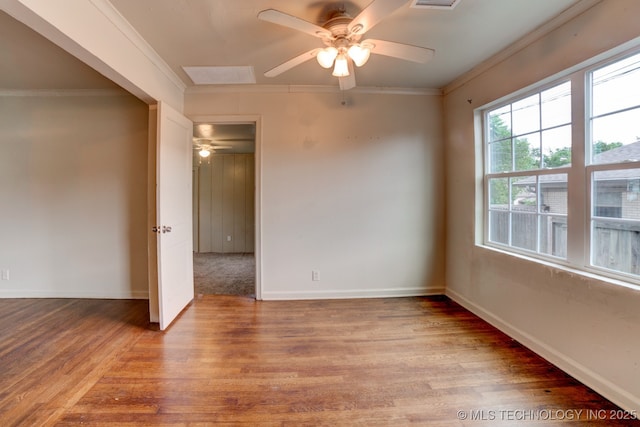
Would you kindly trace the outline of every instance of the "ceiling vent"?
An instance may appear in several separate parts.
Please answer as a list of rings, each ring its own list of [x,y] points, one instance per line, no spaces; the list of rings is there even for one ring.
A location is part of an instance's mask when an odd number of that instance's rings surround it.
[[[412,0],[411,6],[412,8],[431,9],[443,9],[450,10],[454,8],[461,0]]]

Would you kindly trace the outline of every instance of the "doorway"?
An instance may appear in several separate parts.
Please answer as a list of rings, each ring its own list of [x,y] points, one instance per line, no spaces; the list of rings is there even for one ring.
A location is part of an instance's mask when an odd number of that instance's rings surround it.
[[[238,295],[257,298],[256,228],[256,145],[256,122],[195,121],[193,128],[194,147],[193,158],[193,201],[194,287],[195,295]]]

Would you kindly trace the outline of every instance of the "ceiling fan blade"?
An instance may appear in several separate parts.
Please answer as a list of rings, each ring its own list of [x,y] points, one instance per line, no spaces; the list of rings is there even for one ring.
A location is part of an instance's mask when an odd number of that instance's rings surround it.
[[[194,145],[193,148],[197,151],[202,150],[202,149],[215,151],[216,150],[230,149],[234,147],[227,145]]]
[[[372,53],[388,56],[415,62],[420,63],[425,63],[433,57],[436,52],[432,49],[388,41],[371,39],[367,39],[360,44],[364,45],[368,44],[373,46],[371,50]]]
[[[286,71],[311,59],[316,57],[321,48],[316,48],[295,57],[283,63],[264,73],[265,77],[273,77],[277,76]]]
[[[319,38],[333,38],[333,37],[330,31],[324,28],[299,18],[287,14],[274,9],[268,9],[262,11],[257,15],[258,19],[294,29]]]
[[[355,75],[353,73],[346,77],[339,77],[339,80],[340,90],[348,90],[354,88],[356,85]]]
[[[368,31],[383,19],[407,3],[407,0],[374,0],[352,20],[348,27],[349,33],[362,34]]]

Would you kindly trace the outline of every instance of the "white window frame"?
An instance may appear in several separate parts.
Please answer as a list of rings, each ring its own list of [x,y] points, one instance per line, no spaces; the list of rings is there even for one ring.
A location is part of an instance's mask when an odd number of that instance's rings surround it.
[[[592,177],[599,171],[604,171],[634,169],[640,168],[640,161],[626,161],[615,163],[592,163],[592,118],[591,106],[592,72],[608,65],[622,60],[628,57],[640,54],[640,49],[635,48],[600,61],[584,70],[584,76],[586,100],[584,109],[585,115],[584,119],[585,137],[583,145],[585,161],[585,179],[587,186],[587,204],[585,208],[587,215],[585,229],[586,239],[584,259],[586,270],[605,276],[616,278],[634,283],[640,284],[640,277],[635,275],[609,269],[592,264],[593,258],[593,247],[592,243],[593,233],[593,216],[592,202],[594,181]],[[638,222],[631,220],[627,220],[622,219],[612,219],[613,222]]]
[[[568,166],[552,168],[542,168],[527,170],[515,170],[508,172],[487,172],[487,167],[490,162],[490,153],[488,149],[489,129],[488,124],[488,112],[513,103],[567,82],[571,83],[571,93],[574,89],[574,80],[566,76],[509,97],[504,98],[499,102],[493,103],[482,108],[483,138],[483,195],[483,208],[484,216],[483,239],[485,245],[499,248],[503,250],[559,263],[566,264],[566,260],[539,252],[539,229],[536,244],[536,252],[511,246],[511,237],[508,245],[490,241],[489,188],[489,180],[497,178],[513,178],[531,176],[539,177],[544,175],[561,174],[568,174],[572,166]],[[574,130],[574,107],[572,104],[572,116],[571,120],[572,132],[572,145],[576,142],[573,136]],[[537,206],[534,214],[537,218],[544,214],[539,213],[539,206]],[[564,215],[568,222],[568,215]],[[539,129],[535,132],[539,132],[543,129]],[[508,203],[511,204],[511,196]],[[509,236],[513,235],[510,230]],[[538,190],[540,185],[538,180]],[[538,205],[540,201],[538,196]]]
[[[590,114],[591,98],[591,90],[590,73],[602,67],[633,55],[640,53],[640,41],[634,41],[630,46],[620,47],[576,66],[566,71],[523,90],[514,93],[486,105],[477,110],[481,116],[482,135],[481,152],[482,182],[478,189],[482,191],[482,221],[477,222],[483,227],[480,234],[483,246],[524,257],[530,260],[571,270],[578,273],[582,272],[603,279],[614,279],[614,283],[628,284],[635,288],[640,287],[640,277],[592,265],[591,234],[592,222],[592,197],[593,183],[591,178],[594,171],[640,168],[640,161],[629,161],[622,163],[591,164],[591,118]],[[572,153],[570,166],[550,169],[539,169],[501,173],[491,173],[486,170],[489,164],[488,135],[488,112],[512,103],[567,81],[571,81],[571,105]],[[489,241],[489,179],[551,174],[566,173],[568,178],[567,187],[568,198],[567,205],[567,238],[566,259]]]

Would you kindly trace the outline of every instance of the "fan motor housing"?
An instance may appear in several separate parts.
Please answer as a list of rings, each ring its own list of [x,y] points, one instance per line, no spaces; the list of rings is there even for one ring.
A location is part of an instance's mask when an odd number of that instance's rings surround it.
[[[337,11],[332,14],[330,19],[322,26],[331,32],[336,38],[341,36],[346,37],[350,35],[349,31],[348,26],[351,22],[353,18],[343,11]]]

